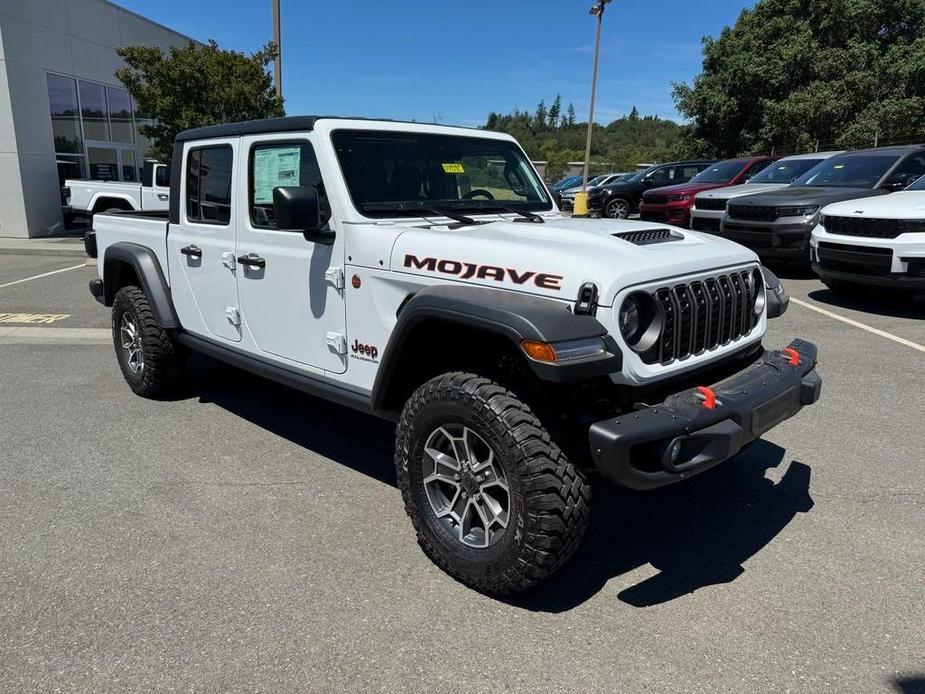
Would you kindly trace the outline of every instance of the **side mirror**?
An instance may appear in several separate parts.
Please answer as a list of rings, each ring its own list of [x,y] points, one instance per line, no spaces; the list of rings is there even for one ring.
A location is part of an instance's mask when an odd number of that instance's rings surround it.
[[[274,216],[278,230],[302,233],[308,241],[317,242],[327,244],[333,243],[335,235],[330,231],[322,230],[319,195],[317,189],[313,186],[299,186],[297,187],[276,187],[273,191]]]
[[[884,182],[881,188],[890,192],[894,192],[905,189],[910,184],[915,181],[916,177],[915,175],[906,173],[894,173]]]

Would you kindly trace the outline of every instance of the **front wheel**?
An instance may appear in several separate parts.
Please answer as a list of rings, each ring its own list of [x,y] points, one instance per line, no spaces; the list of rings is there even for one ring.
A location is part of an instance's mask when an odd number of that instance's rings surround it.
[[[396,463],[398,484],[422,549],[436,564],[456,579],[486,593],[503,594],[529,588],[553,573],[576,549],[588,525],[590,489],[582,472],[570,464],[530,409],[510,392],[486,378],[466,373],[448,373],[430,380],[415,391],[403,409],[396,435]]]
[[[614,198],[607,203],[605,207],[605,216],[612,219],[627,219],[630,213],[630,207],[628,201],[623,198]]]

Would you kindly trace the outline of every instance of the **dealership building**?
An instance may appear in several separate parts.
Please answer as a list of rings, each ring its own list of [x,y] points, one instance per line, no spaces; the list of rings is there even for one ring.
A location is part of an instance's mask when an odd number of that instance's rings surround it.
[[[166,48],[183,45],[191,39],[105,0],[0,0],[0,237],[41,237],[63,231],[60,190],[63,179],[83,177],[123,181],[138,181],[148,143],[137,131],[145,119],[113,74],[123,64],[115,51],[118,46],[145,45]]]

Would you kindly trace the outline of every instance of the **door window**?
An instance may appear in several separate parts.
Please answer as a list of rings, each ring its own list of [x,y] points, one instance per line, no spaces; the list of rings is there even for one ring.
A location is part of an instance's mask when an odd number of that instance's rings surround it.
[[[232,169],[233,155],[231,145],[220,145],[193,149],[189,151],[187,159],[187,221],[194,223],[226,225],[230,222]]]
[[[696,165],[682,165],[676,167],[675,175],[673,180],[678,183],[686,182],[688,181],[702,171],[705,167]]]
[[[674,167],[663,167],[656,170],[647,176],[645,180],[654,184],[667,184],[673,181]]]
[[[251,150],[249,178],[249,212],[252,225],[257,228],[276,228],[273,203],[273,191],[276,187],[299,186],[313,186],[318,190],[322,225],[326,223],[331,215],[319,166],[311,144],[306,142],[273,142],[255,145]]]
[[[155,186],[160,187],[170,187],[170,168],[166,166],[159,166],[155,168]]]

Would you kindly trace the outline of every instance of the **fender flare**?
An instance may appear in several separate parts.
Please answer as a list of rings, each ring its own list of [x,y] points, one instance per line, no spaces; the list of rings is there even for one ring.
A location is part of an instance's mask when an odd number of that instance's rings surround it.
[[[118,242],[107,247],[103,260],[104,305],[111,307],[117,290],[110,278],[114,277],[115,267],[118,263],[125,263],[132,267],[151,305],[158,325],[164,329],[176,329],[181,327],[172,302],[171,292],[160,264],[153,250],[142,245],[126,242]]]
[[[98,200],[108,198],[122,200],[130,204],[132,210],[136,210],[138,209],[136,201],[126,194],[119,193],[96,192],[91,198],[87,206],[87,210],[92,212]]]
[[[439,285],[424,288],[409,298],[399,310],[397,322],[392,331],[376,376],[371,395],[373,410],[383,409],[408,340],[416,327],[425,321],[435,319],[493,333],[508,339],[519,350],[523,339],[551,343],[599,337],[605,345],[605,352],[599,356],[557,364],[543,363],[526,358],[529,365],[538,378],[546,381],[565,382],[598,376],[620,371],[623,363],[621,351],[604,326],[592,316],[573,314],[564,302],[493,289],[467,286]]]

